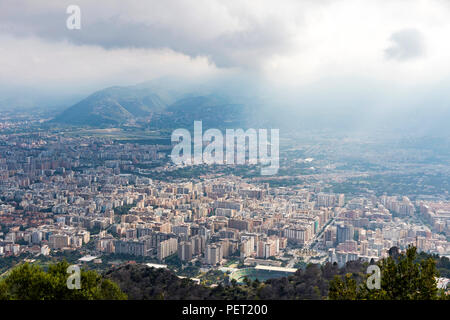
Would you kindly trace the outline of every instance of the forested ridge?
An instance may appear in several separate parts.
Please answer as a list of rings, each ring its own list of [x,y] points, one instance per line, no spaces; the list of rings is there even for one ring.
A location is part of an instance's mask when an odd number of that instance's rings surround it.
[[[341,268],[336,264],[327,263],[323,265],[309,264],[303,269],[298,269],[292,276],[262,281],[245,279],[241,284],[227,278],[216,286],[209,286],[197,283],[187,278],[180,278],[172,271],[165,269],[157,269],[141,264],[127,264],[115,267],[102,274],[89,270],[81,269],[81,290],[71,290],[67,288],[67,280],[69,276],[67,272],[68,263],[64,261],[49,266],[47,271],[36,265],[25,263],[12,269],[0,282],[0,300],[114,300],[118,299],[145,300],[253,300],[257,299],[268,300],[321,300],[325,299],[366,300],[383,299],[418,300],[445,299],[450,297],[442,290],[437,288],[436,277],[449,272],[449,259],[417,252],[415,247],[411,247],[405,252],[400,252],[395,248],[391,248],[389,257],[376,262],[381,270],[381,289],[368,289],[367,280],[370,275],[366,273],[369,262],[351,261]]]
[[[410,247],[407,252],[402,253],[392,250],[393,257],[381,260],[377,263],[381,268],[384,279],[379,295],[373,294],[378,291],[368,292],[364,295],[357,292],[360,287],[365,287],[368,275],[366,271],[369,264],[358,261],[351,261],[341,268],[336,264],[327,263],[323,265],[309,264],[304,270],[300,269],[294,274],[288,277],[267,280],[263,282],[246,279],[244,284],[239,284],[233,281],[220,284],[215,288],[197,284],[189,279],[180,279],[171,271],[164,269],[155,269],[142,265],[130,264],[113,269],[106,273],[105,277],[115,282],[128,295],[129,299],[213,299],[238,300],[269,299],[273,300],[290,299],[395,299],[394,293],[400,299],[434,299],[441,298],[442,292],[437,289],[435,279],[440,274],[436,266],[440,266],[440,271],[449,272],[448,259],[423,253],[417,254],[415,247]],[[416,295],[408,291],[421,292],[420,287],[426,287],[427,294]],[[412,269],[409,274],[401,268],[408,268]],[[405,285],[405,282],[411,284],[415,283],[416,287]]]

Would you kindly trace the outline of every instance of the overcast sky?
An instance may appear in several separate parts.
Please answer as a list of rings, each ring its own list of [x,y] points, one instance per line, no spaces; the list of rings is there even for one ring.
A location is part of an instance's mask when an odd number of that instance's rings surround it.
[[[295,0],[291,1],[195,0],[190,1],[172,0],[69,0],[0,0],[0,86],[3,90],[26,87],[41,90],[57,89],[62,92],[88,92],[112,85],[129,85],[168,75],[180,75],[194,77],[223,75],[248,76],[268,82],[274,88],[280,87],[295,91],[326,83],[325,89],[344,85],[350,93],[362,83],[373,83],[377,96],[385,94],[396,101],[411,101],[411,96],[419,87],[425,95],[447,83],[450,73],[450,2],[443,0],[387,0],[371,1],[349,0]],[[81,30],[66,29],[67,7],[76,3],[81,9]]]

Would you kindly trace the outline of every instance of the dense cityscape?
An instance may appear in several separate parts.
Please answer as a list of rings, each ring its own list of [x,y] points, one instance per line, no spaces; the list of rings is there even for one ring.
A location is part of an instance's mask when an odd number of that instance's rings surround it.
[[[450,251],[450,201],[411,200],[406,196],[381,195],[351,196],[340,193],[324,192],[322,183],[299,184],[290,186],[271,187],[269,183],[211,171],[195,178],[173,178],[162,180],[147,177],[162,171],[177,170],[176,166],[167,159],[171,145],[129,143],[103,137],[73,136],[49,130],[25,132],[2,134],[0,149],[0,221],[1,229],[0,254],[4,259],[8,257],[26,257],[30,261],[59,253],[82,252],[83,256],[75,262],[101,265],[105,258],[112,264],[122,261],[111,257],[128,257],[121,262],[137,260],[159,268],[171,268],[181,276],[186,274],[200,282],[198,278],[215,270],[241,283],[246,276],[263,279],[290,275],[310,263],[335,263],[342,267],[349,261],[359,260],[368,262],[387,257],[389,249],[394,246],[403,249],[413,244],[420,251],[447,257]],[[3,128],[10,128],[15,124],[3,120]]]
[[[274,319],[305,315],[309,306],[314,316],[376,314],[380,319],[394,310],[404,319],[407,313],[441,311],[450,301],[450,90],[450,48],[446,36],[450,31],[450,6],[442,0],[338,1],[279,0],[233,1],[210,0],[130,1],[110,0],[46,1],[24,0],[9,2],[0,0],[0,305],[22,313],[56,315],[105,316],[105,311],[130,317],[141,307],[147,317],[162,311],[164,317],[179,319],[252,317]],[[63,304],[63,312],[53,312],[56,305]]]

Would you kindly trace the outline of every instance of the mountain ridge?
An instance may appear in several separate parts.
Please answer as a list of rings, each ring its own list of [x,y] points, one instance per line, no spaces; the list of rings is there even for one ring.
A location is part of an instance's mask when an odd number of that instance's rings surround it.
[[[51,120],[52,122],[71,125],[94,126],[122,125],[130,121],[154,121],[154,125],[158,127],[182,126],[192,125],[194,120],[202,120],[212,125],[220,125],[224,123],[240,122],[244,105],[232,101],[225,94],[213,93],[209,90],[197,90],[185,91],[163,87],[145,83],[132,86],[113,86],[95,92],[68,108]]]

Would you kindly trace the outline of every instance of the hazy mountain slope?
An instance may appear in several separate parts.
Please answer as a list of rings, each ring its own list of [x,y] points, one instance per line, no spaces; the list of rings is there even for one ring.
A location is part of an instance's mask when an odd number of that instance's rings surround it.
[[[151,118],[151,125],[156,128],[191,127],[195,120],[202,120],[205,126],[214,127],[232,126],[244,123],[246,118],[243,104],[233,102],[226,95],[211,93],[211,89],[193,88],[191,84],[182,89],[177,86],[166,86],[160,82],[147,82],[135,86],[123,87],[112,87],[96,92],[67,109],[54,118],[54,122],[76,125],[82,125],[97,126],[122,124],[130,120],[138,120],[147,117]]]
[[[193,125],[194,121],[199,120],[203,121],[204,126],[220,128],[226,126],[232,127],[243,123],[246,118],[245,113],[245,106],[241,104],[233,103],[227,97],[211,94],[213,95],[201,96],[193,96],[184,98],[179,100],[167,108],[168,118],[171,122],[180,126],[189,127]]]
[[[143,88],[127,87],[112,87],[97,92],[91,95],[64,111],[53,120],[56,122],[80,125],[92,125],[117,124],[125,122],[131,119],[148,116],[155,112],[161,112],[166,107],[166,103],[156,94]]]

